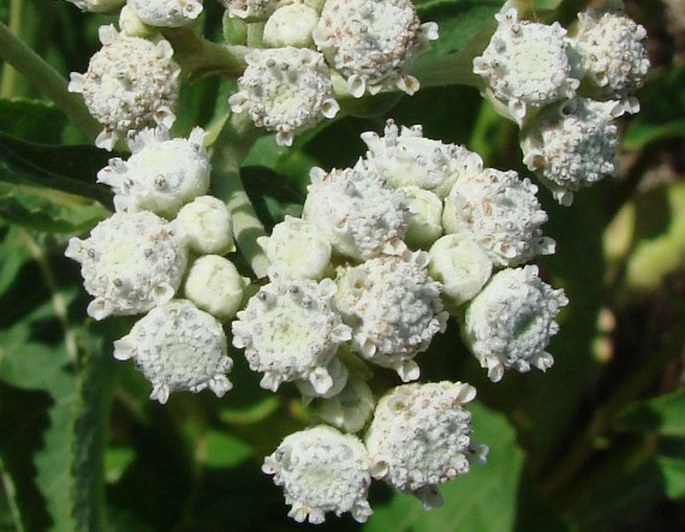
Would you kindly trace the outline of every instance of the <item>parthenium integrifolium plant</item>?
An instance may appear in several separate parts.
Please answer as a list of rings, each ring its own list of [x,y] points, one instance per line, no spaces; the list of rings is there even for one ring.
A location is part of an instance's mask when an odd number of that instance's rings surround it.
[[[538,186],[515,171],[487,168],[480,156],[464,147],[424,137],[421,125],[398,125],[388,119],[384,129],[362,134],[367,150],[350,168],[313,168],[301,218],[289,216],[252,242],[241,241],[235,225],[236,207],[209,194],[212,179],[227,179],[228,173],[212,162],[219,145],[209,145],[206,132],[196,126],[187,138],[172,138],[168,130],[174,123],[183,70],[164,31],[192,26],[204,7],[199,0],[72,0],[81,9],[95,12],[122,9],[118,31],[113,25],[100,27],[101,49],[92,57],[86,73],[72,73],[69,90],[80,93],[92,115],[103,125],[95,145],[109,150],[126,138],[131,156],[111,159],[97,179],[112,188],[116,213],[95,227],[86,239],[71,238],[65,254],[81,264],[84,286],[93,299],[86,312],[97,321],[116,314],[141,316],[128,334],[114,343],[114,357],[133,360],[152,384],[151,398],[165,404],[171,392],[212,390],[219,398],[231,389],[229,343],[243,352],[250,368],[261,375],[261,386],[276,393],[284,383],[293,383],[311,407],[318,424],[287,436],[261,467],[282,488],[293,519],[321,524],[327,512],[347,513],[362,523],[373,513],[366,496],[372,478],[418,497],[427,509],[440,505],[438,486],[468,472],[472,463],[486,461],[487,447],[472,441],[469,405],[476,389],[462,382],[421,383],[420,357],[453,317],[461,328],[462,338],[494,383],[510,371],[548,370],[554,361],[547,348],[558,327],[555,318],[568,301],[563,291],[546,283],[530,260],[555,252],[555,242],[542,232],[547,216],[537,197]],[[570,205],[574,192],[616,172],[617,116],[640,109],[633,92],[642,85],[648,66],[644,46],[645,30],[620,12],[587,10],[572,28],[528,20],[509,2],[496,17],[497,26],[489,43],[472,63],[484,96],[520,128],[523,160],[562,205]],[[222,0],[228,37],[239,42],[242,29],[249,38],[241,45],[226,46],[238,86],[226,103],[237,119],[274,133],[277,144],[289,147],[297,135],[342,112],[339,100],[393,91],[415,94],[421,83],[411,73],[412,62],[438,38],[437,24],[420,21],[410,0]],[[403,383],[383,394],[368,385],[370,371],[394,371]],[[234,235],[260,282],[242,276],[225,254],[235,250]],[[187,66],[200,59],[177,49]]]

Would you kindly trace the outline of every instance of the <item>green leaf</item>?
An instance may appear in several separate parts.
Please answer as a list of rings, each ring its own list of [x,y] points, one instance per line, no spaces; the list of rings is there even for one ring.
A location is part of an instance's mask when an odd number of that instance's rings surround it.
[[[641,111],[631,122],[624,136],[624,148],[628,150],[637,150],[652,142],[669,138],[685,136],[685,65],[681,65],[651,77],[639,95],[641,106]]]
[[[677,500],[685,499],[685,438],[666,438],[661,442],[658,455],[656,459],[662,474],[664,483],[664,489],[667,495],[670,499]]]
[[[286,179],[267,168],[261,167],[248,167],[241,170],[241,178],[248,196],[254,207],[257,214],[266,227],[270,227],[283,220],[286,215],[300,216],[305,195]]]
[[[677,390],[648,401],[642,401],[631,405],[625,409],[617,419],[617,426],[625,430],[640,432],[652,433],[669,436],[678,436],[685,437],[685,386]]]
[[[516,517],[516,506],[519,482],[523,463],[523,454],[516,444],[515,433],[504,417],[476,403],[470,409],[473,415],[473,441],[489,445],[490,451],[486,465],[473,464],[469,473],[440,487],[440,491],[445,501],[444,507],[424,512],[420,502],[412,496],[396,494],[387,506],[374,505],[374,514],[363,530],[370,532],[391,530],[395,531],[432,532],[439,530],[476,530],[480,532],[512,530]]]
[[[0,129],[16,138],[38,143],[60,143],[62,132],[67,122],[66,116],[52,105],[43,101],[33,100],[12,100],[0,99],[0,116],[4,117],[0,123]]]
[[[203,462],[206,466],[220,468],[231,468],[239,465],[251,457],[254,452],[253,447],[248,444],[241,439],[229,433],[212,430],[208,432],[204,440],[204,458]]]
[[[111,154],[91,146],[58,146],[37,144],[23,141],[1,132],[0,133],[0,181],[5,183],[27,185],[52,189],[73,195],[84,196],[95,200],[108,207],[112,204],[112,195],[107,186],[96,184],[96,175],[99,170],[106,166]]]

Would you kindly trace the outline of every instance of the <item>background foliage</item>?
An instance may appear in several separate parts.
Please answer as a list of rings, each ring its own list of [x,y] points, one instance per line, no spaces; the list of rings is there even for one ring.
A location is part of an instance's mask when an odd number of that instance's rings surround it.
[[[560,208],[544,190],[540,196],[550,216],[545,232],[557,240],[557,254],[539,260],[544,276],[565,289],[571,302],[561,317],[562,330],[550,346],[557,363],[547,374],[510,375],[494,386],[460,342],[454,323],[422,358],[422,380],[466,380],[480,391],[473,412],[475,440],[491,446],[488,463],[444,487],[445,507],[425,514],[418,501],[375,485],[370,496],[375,514],[363,528],[349,518],[329,519],[319,530],[578,530],[685,529],[685,390],[682,386],[685,302],[685,192],[683,146],[685,127],[685,29],[673,18],[666,19],[661,1],[626,2],[627,11],[648,29],[652,74],[641,94],[642,113],[625,121],[620,176],[579,194],[572,208]],[[62,113],[14,71],[3,64],[0,95],[0,530],[290,530],[299,526],[286,517],[281,491],[260,470],[261,461],[285,436],[310,421],[293,387],[276,396],[261,389],[239,353],[234,353],[233,391],[220,401],[209,394],[174,394],[165,407],[149,401],[149,385],[131,364],[112,361],[112,341],[129,331],[132,319],[89,320],[77,265],[62,256],[67,236],[83,233],[109,214],[110,193],[93,182],[110,155],[91,146]],[[244,164],[243,181],[265,225],[300,211],[310,166],[349,166],[364,152],[360,132],[381,131],[387,116],[404,125],[423,123],[426,136],[463,144],[481,154],[490,166],[528,173],[522,166],[515,126],[501,119],[469,84],[442,86],[445,71],[464,69],[492,30],[492,17],[503,1],[416,0],[422,19],[438,21],[442,38],[415,68],[425,87],[415,97],[381,97],[298,138],[293,149],[277,147],[270,135],[259,139]],[[97,47],[96,28],[114,18],[83,14],[67,2],[0,0],[0,19],[60,72],[83,71]],[[184,135],[194,125],[210,126],[226,114],[227,82],[213,75],[185,84],[175,132]],[[541,0],[530,2],[541,19],[569,23],[588,2]],[[203,31],[217,40],[221,30],[217,3],[206,1]],[[396,384],[389,375],[376,375],[378,387]]]

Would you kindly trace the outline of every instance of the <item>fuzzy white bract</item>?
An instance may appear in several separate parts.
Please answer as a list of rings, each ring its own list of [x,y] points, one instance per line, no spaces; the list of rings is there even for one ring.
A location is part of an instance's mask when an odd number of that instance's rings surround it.
[[[230,96],[229,104],[234,112],[246,112],[257,126],[276,132],[276,140],[279,145],[291,146],[295,134],[314,126],[325,118],[333,118],[340,108],[334,97],[329,70],[321,54],[315,51],[304,48],[286,47],[251,51],[246,57],[247,67],[238,82],[238,92]]]
[[[308,521],[313,524],[319,524],[325,522],[325,513],[330,511],[339,516],[348,511],[357,522],[365,522],[372,513],[367,498],[367,494],[370,481],[368,453],[362,442],[356,436],[343,434],[331,427],[320,425],[288,435],[272,455],[266,457],[262,469],[266,473],[274,476],[274,483],[283,487],[286,504],[292,505],[288,515],[298,522]]]
[[[601,90],[601,94],[606,98],[626,100],[625,110],[636,113],[640,109],[636,99],[629,97],[643,85],[650,66],[645,47],[646,29],[622,13],[605,13],[600,16],[593,11],[589,10],[579,14],[579,28],[573,43],[581,58],[581,66]]]
[[[394,187],[416,186],[435,193],[442,198],[448,194],[456,179],[462,173],[481,171],[483,164],[481,158],[476,154],[458,145],[448,144],[423,137],[423,131],[420,125],[398,128],[392,120],[388,120],[385,127],[384,135],[380,137],[374,132],[363,132],[361,137],[368,147],[366,158],[380,176]]]
[[[521,180],[515,171],[503,171],[487,168],[483,172],[463,175],[457,180],[445,202],[443,214],[443,224],[446,234],[455,234],[464,239],[471,240],[481,246],[496,266],[509,266],[522,264],[539,254],[550,254],[554,252],[555,244],[551,238],[542,236],[541,226],[547,221],[547,214],[541,207],[536,197],[537,187],[527,178]]]
[[[204,131],[198,127],[193,129],[188,139],[171,139],[166,128],[160,127],[154,130],[144,129],[130,139],[129,144],[132,154],[127,161],[117,158],[111,159],[108,166],[101,170],[97,177],[97,181],[111,186],[115,194],[114,203],[117,210],[133,212],[147,210],[166,217],[173,217],[184,204],[205,193],[209,186],[211,168],[207,151],[203,148]]]
[[[224,202],[212,196],[199,196],[181,208],[176,218],[179,229],[186,239],[190,248],[197,253],[204,254],[215,254],[222,255],[234,251],[235,247],[233,235],[233,227],[231,214]]]
[[[304,3],[297,2],[279,7],[268,19],[264,27],[263,39],[265,44],[270,47],[284,47],[288,46],[301,47],[309,47],[313,45],[313,32],[319,20],[319,15],[314,8]]]
[[[203,9],[203,0],[127,0],[127,5],[133,10],[140,20],[149,25],[157,27],[178,27],[189,23],[198,18]]]
[[[318,228],[329,240],[335,253],[359,260],[365,260],[384,253],[391,254],[406,249],[402,239],[406,229],[408,214],[403,192],[389,188],[372,169],[359,162],[355,168],[334,169],[327,173],[322,169],[315,167],[310,171],[311,183],[308,188],[308,194],[304,205],[303,218]]]
[[[298,380],[308,380],[318,395],[326,394],[333,386],[334,382],[328,367],[340,344],[351,337],[350,327],[344,324],[331,303],[337,288],[331,279],[325,279],[319,283],[309,280],[294,280],[287,278],[282,270],[272,267],[269,272],[270,283],[260,288],[258,293],[249,300],[247,306],[237,314],[237,320],[232,323],[233,346],[245,349],[245,355],[251,369],[264,374],[260,384],[263,388],[276,391],[282,383]]]
[[[153,386],[151,398],[165,404],[171,391],[184,390],[195,392],[208,388],[221,398],[232,386],[225,374],[232,369],[232,360],[227,355],[227,340],[221,324],[211,315],[200,310],[188,301],[180,299],[171,301],[152,310],[135,324],[129,334],[114,342],[114,357],[120,360],[134,359],[136,364]]]
[[[112,25],[100,27],[99,34],[103,47],[91,57],[87,71],[83,74],[72,72],[68,88],[72,92],[81,93],[90,112],[104,127],[96,140],[96,145],[110,151],[118,139],[129,132],[159,125],[170,127],[175,120],[174,108],[180,87],[179,78],[181,70],[172,58],[173,50],[168,41],[161,39],[156,42],[140,38],[121,35]]]
[[[198,258],[189,268],[184,285],[184,291],[185,297],[194,303],[199,308],[222,320],[227,320],[233,318],[241,307],[245,289],[249,283],[249,279],[241,276],[232,262],[225,258],[217,255],[205,255]]]
[[[483,368],[488,368],[488,377],[494,382],[501,380],[505,369],[511,368],[521,372],[528,372],[532,365],[544,371],[553,365],[553,357],[546,350],[552,336],[558,332],[558,324],[554,321],[559,311],[569,302],[562,289],[554,289],[539,278],[537,266],[529,265],[521,268],[503,270],[495,274],[481,292],[475,297],[466,310],[463,335],[465,341]]]
[[[430,258],[426,252],[407,252],[402,256],[385,256],[369,260],[358,266],[346,268],[340,271],[337,280],[338,288],[336,302],[345,322],[351,326],[353,347],[366,359],[381,366],[394,369],[404,382],[417,379],[421,371],[413,358],[427,349],[434,335],[445,330],[448,316],[442,309],[440,297],[440,284],[429,277],[427,267]]]
[[[473,444],[471,440],[471,413],[462,406],[475,398],[476,392],[472,386],[459,382],[454,383],[444,381],[439,383],[411,384],[399,386],[380,399],[374,413],[373,419],[366,434],[365,441],[371,462],[371,473],[374,478],[383,480],[400,491],[413,494],[423,501],[425,509],[441,506],[442,500],[438,492],[439,485],[467,473],[473,461],[483,462],[487,453],[487,448]]]
[[[495,15],[498,26],[487,47],[481,56],[475,58],[473,62],[474,72],[483,77],[494,98],[504,105],[512,119],[520,124],[531,108],[539,108],[560,99],[573,97],[580,82],[574,75],[572,62],[569,57],[567,47],[566,30],[556,22],[550,25],[520,20],[516,9],[512,8]]]
[[[562,205],[571,205],[574,193],[582,187],[587,187],[600,180],[606,175],[613,175],[616,170],[616,158],[618,146],[618,128],[613,119],[621,113],[622,109],[617,101],[600,102],[583,98],[575,98],[554,109],[549,115],[539,118],[527,131],[521,142],[521,146],[524,156],[523,161],[530,170],[536,171],[537,175]]]
[[[437,23],[420,24],[412,0],[327,0],[324,5],[318,25],[313,34],[315,44],[323,53],[328,63],[346,79],[349,92],[355,97],[360,97],[367,91],[372,94],[397,88],[408,94],[414,94],[419,88],[419,81],[408,74],[408,70],[419,52],[426,48],[429,41],[438,38]]]
[[[175,224],[167,222],[149,211],[135,213],[116,213],[98,224],[85,241],[73,236],[69,241],[64,255],[81,263],[81,270],[86,291],[95,298],[87,307],[88,315],[99,320],[111,315],[127,315],[145,312],[170,300],[179,286],[186,266],[186,254],[185,243],[176,230]]]
[[[320,228],[306,220],[286,215],[284,221],[275,225],[269,237],[258,237],[257,242],[264,251],[267,258],[272,265],[279,265],[285,268],[288,276],[295,279],[321,279],[329,266],[332,251],[330,242],[322,233]]]

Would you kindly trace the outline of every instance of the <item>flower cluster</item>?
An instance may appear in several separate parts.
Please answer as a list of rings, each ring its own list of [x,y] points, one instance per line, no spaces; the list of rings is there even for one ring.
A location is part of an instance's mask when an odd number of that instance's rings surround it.
[[[521,128],[521,145],[525,163],[551,191],[561,205],[570,205],[576,191],[615,173],[618,136],[615,119],[626,112],[633,113],[639,111],[639,104],[633,95],[644,83],[649,66],[644,41],[646,34],[644,28],[622,13],[589,9],[579,15],[578,27],[572,35],[556,22],[551,25],[521,19],[515,7],[496,15],[498,26],[483,54],[473,60],[474,72],[482,77],[484,84],[483,90],[501,113],[515,121]]]

